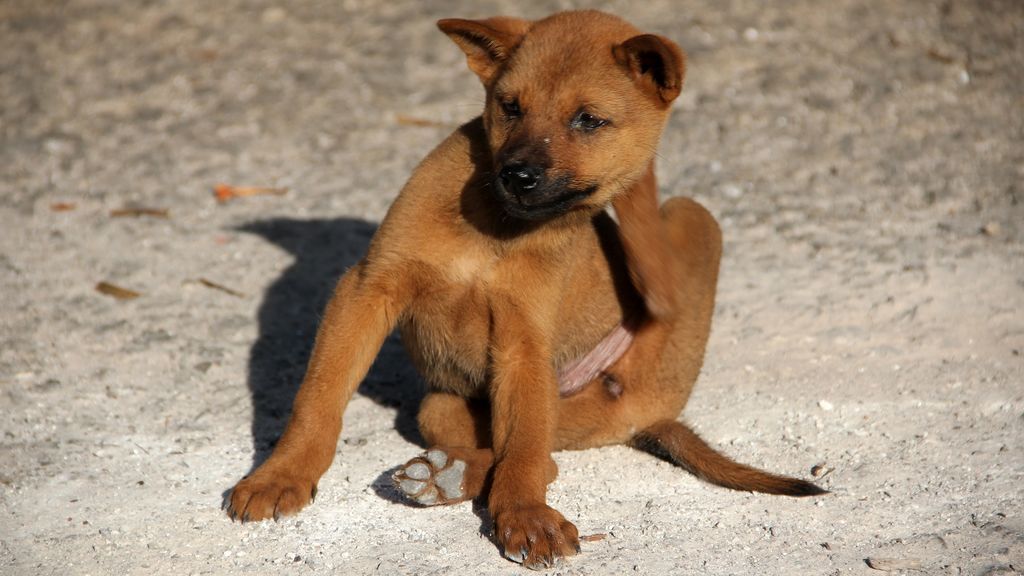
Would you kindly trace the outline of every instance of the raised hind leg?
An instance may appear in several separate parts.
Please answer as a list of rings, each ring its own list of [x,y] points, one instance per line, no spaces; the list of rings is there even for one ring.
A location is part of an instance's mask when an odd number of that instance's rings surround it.
[[[645,299],[654,291],[672,289],[674,294],[654,296],[659,302],[658,314],[648,314],[637,330],[631,348],[603,376],[577,394],[561,401],[555,449],[577,449],[601,445],[627,443],[640,431],[658,421],[676,418],[684,406],[701,368],[712,316],[721,248],[720,232],[714,218],[696,202],[683,198],[673,198],[656,210],[652,201],[615,205],[623,225],[621,229],[601,232],[622,234],[626,257],[630,261],[631,273],[664,274],[672,280],[671,285],[664,279],[634,279],[634,283],[646,286]],[[651,250],[658,262],[636,263],[650,256],[641,243],[630,241],[630,230],[659,237],[664,244],[658,251]]]
[[[591,385],[584,393],[564,401],[556,440],[564,448],[580,448],[598,444],[625,443],[665,459],[712,483],[729,488],[793,496],[823,495],[824,490],[806,481],[774,474],[738,463],[713,449],[682,422],[676,419],[687,401],[701,367],[710,327],[721,247],[720,232],[712,217],[694,201],[677,198],[668,201],[659,209],[661,229],[668,251],[661,252],[662,263],[630,268],[654,272],[665,269],[675,274],[676,293],[667,297],[656,294],[667,284],[647,281],[645,300],[653,293],[657,301],[670,303],[650,315],[648,322],[637,334],[632,348],[604,377],[602,386]],[[633,203],[628,209],[643,209],[643,203]],[[633,253],[630,258],[643,258],[644,254]],[[624,241],[629,229],[623,228]]]

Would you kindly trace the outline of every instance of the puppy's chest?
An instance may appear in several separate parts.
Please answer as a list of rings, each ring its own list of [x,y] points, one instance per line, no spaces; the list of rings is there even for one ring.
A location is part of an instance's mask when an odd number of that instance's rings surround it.
[[[444,265],[436,267],[434,277],[430,279],[412,302],[402,323],[403,338],[423,374],[432,384],[461,386],[468,383],[481,384],[487,368],[491,323],[488,288],[493,280],[498,262],[485,256],[455,254]],[[464,381],[460,383],[450,382],[454,379]]]

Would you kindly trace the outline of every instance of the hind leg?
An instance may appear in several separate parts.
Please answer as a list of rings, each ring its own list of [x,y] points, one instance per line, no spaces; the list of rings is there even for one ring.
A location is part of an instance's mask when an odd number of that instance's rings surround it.
[[[451,393],[434,391],[427,394],[421,405],[418,417],[419,428],[428,448],[424,454],[412,459],[397,471],[393,477],[400,490],[410,498],[423,505],[452,504],[476,498],[487,489],[495,458],[491,449],[490,414],[487,402],[467,399]],[[557,475],[557,468],[551,460],[546,480],[549,484]]]
[[[700,204],[685,198],[672,198],[657,211],[657,219],[650,218],[669,249],[663,252],[670,261],[658,269],[671,269],[675,292],[671,309],[649,318],[638,330],[629,351],[597,382],[591,383],[583,391],[560,402],[559,419],[555,442],[558,449],[575,449],[628,442],[638,432],[660,420],[676,418],[686,403],[700,370],[710,329],[721,249],[721,233],[713,217]],[[616,205],[621,220],[639,215],[626,213]],[[625,209],[643,210],[643,204],[633,204]],[[630,259],[643,258],[644,254],[627,254]]]
[[[824,490],[806,481],[774,474],[738,463],[713,449],[684,424],[676,419],[686,402],[699,373],[710,328],[721,248],[720,232],[713,218],[701,207],[691,200],[676,198],[665,203],[660,210],[663,237],[673,256],[678,275],[674,282],[679,292],[660,301],[675,301],[668,314],[655,314],[638,333],[631,349],[611,370],[613,380],[603,382],[604,386],[593,383],[581,395],[564,400],[558,436],[564,447],[575,448],[604,443],[625,443],[663,458],[712,483],[729,488],[795,496],[823,494]]]
[[[412,459],[399,469],[393,476],[397,486],[406,496],[423,505],[452,504],[475,498],[482,492],[489,479],[490,471],[493,466],[493,453],[490,448],[489,411],[484,403],[470,400],[454,394],[434,391],[427,394],[421,405],[418,417],[419,428],[428,448],[424,454]]]
[[[682,411],[696,381],[703,363],[713,315],[722,247],[721,232],[715,219],[703,206],[688,198],[672,198],[665,202],[660,209],[668,243],[680,269],[678,307],[672,320],[666,323],[666,338],[658,354],[655,373],[656,393],[668,401],[667,416],[674,418]]]

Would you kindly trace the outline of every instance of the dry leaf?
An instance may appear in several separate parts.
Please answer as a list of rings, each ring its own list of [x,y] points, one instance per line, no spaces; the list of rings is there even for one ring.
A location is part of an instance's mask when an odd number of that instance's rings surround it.
[[[123,208],[110,211],[110,217],[140,217],[145,216],[165,219],[169,217],[169,209],[145,208]]]
[[[262,195],[271,195],[280,196],[284,195],[288,192],[288,188],[257,187],[235,186],[221,183],[214,186],[213,190],[215,198],[220,202],[225,202],[237,198]]]
[[[596,533],[595,534],[579,536],[579,540],[586,542],[596,542],[601,541],[607,538],[607,533]]]
[[[72,203],[64,202],[51,203],[50,207],[51,211],[58,212],[63,212],[70,211],[76,209],[76,204]]]
[[[100,281],[95,287],[96,290],[101,293],[115,298],[119,300],[127,300],[134,299],[142,295],[141,294],[132,290],[128,289],[104,281]]]
[[[927,54],[929,58],[938,62],[945,64],[950,64],[955,63],[956,59],[933,48],[928,50]]]
[[[209,280],[205,278],[201,278],[197,281],[202,285],[212,289],[218,290],[236,297],[244,298],[245,294]]]

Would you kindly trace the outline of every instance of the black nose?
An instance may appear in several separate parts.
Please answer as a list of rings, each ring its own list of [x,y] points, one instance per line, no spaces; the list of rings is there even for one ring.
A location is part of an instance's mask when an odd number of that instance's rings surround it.
[[[536,188],[540,180],[543,170],[539,167],[522,164],[511,164],[503,167],[500,172],[500,176],[503,186],[514,194],[519,195],[526,193]]]

